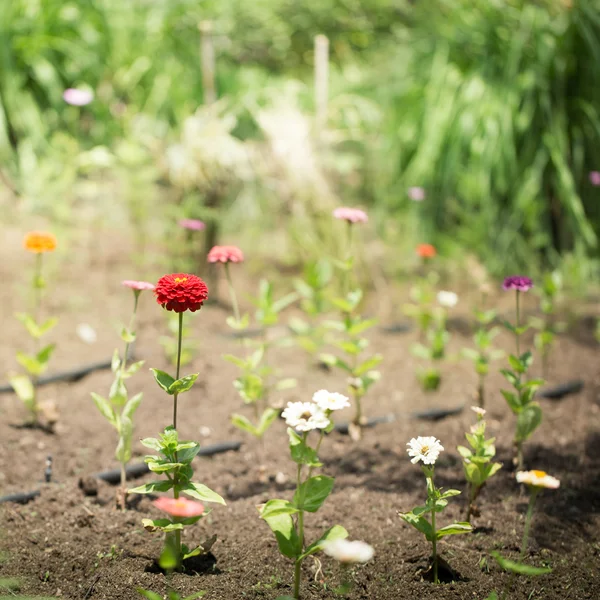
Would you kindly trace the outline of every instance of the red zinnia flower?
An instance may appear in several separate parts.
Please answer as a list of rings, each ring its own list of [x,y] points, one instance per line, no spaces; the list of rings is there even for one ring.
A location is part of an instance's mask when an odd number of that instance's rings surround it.
[[[183,497],[176,499],[164,497],[160,497],[153,502],[156,507],[172,516],[186,518],[199,516],[204,513],[204,506],[199,502],[189,500]]]
[[[189,310],[194,312],[200,309],[203,303],[208,297],[208,289],[204,281],[195,275],[189,274],[176,273],[163,276],[159,280],[156,286],[155,291],[157,302],[162,305],[165,309],[179,313]]]
[[[216,262],[227,263],[232,262],[234,263],[243,262],[244,258],[243,252],[237,246],[214,246],[210,251],[207,258],[209,263],[218,263]]]
[[[422,258],[429,259],[435,257],[437,253],[436,249],[433,245],[424,243],[418,245],[416,249],[417,254]]]

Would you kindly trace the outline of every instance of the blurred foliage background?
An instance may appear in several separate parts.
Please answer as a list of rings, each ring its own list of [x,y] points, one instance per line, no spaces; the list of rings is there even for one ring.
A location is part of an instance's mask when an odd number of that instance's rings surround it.
[[[375,245],[370,254],[391,276],[402,272],[402,256],[420,242],[433,242],[453,261],[474,254],[494,274],[562,267],[580,283],[597,278],[600,190],[589,173],[600,169],[600,9],[597,0],[266,0],[13,0],[0,3],[0,183],[3,204],[46,216],[58,224],[72,222],[75,211],[97,224],[119,219],[124,211],[142,248],[154,230],[183,217],[200,218],[237,235],[255,236],[269,230],[282,248],[282,259],[292,265],[318,253],[319,244],[332,243],[327,231],[332,207],[342,204],[367,208],[383,248]],[[314,38],[321,33],[330,40],[326,123],[315,126]],[[94,100],[85,107],[70,106],[63,99],[64,89],[76,87],[94,91]],[[215,57],[213,103],[210,73],[201,67],[209,52],[202,44],[202,35]],[[424,188],[424,201],[410,200],[410,187]],[[118,207],[99,216],[93,209],[100,202]]]

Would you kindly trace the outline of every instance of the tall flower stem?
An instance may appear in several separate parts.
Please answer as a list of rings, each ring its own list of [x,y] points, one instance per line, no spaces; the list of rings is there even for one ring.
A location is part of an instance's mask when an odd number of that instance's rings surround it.
[[[304,549],[304,512],[303,508],[304,498],[304,494],[300,492],[302,484],[302,465],[298,463],[297,474],[297,479],[298,501],[299,510],[297,518],[297,530],[299,541],[300,552],[302,553]],[[294,586],[293,597],[297,600],[300,598],[300,590],[301,568],[302,560],[296,558],[294,574]],[[303,435],[303,443],[306,443],[307,434],[306,431]],[[309,469],[309,477],[311,471]],[[318,448],[322,439],[319,442]]]
[[[516,292],[516,341],[517,359],[520,359],[521,355],[520,350],[520,328],[521,324],[520,311],[520,292],[517,288]],[[523,470],[523,461],[522,440],[515,440],[516,454],[516,466],[517,470]],[[520,371],[517,375],[517,384],[520,394],[521,374]]]
[[[478,405],[480,408],[484,408],[485,400],[485,377],[483,374],[479,374],[478,390],[477,395],[478,393]]]
[[[432,540],[432,554],[433,568],[434,584],[438,584],[438,569],[437,550],[436,527],[436,514],[435,509],[431,512]],[[435,500],[435,488],[433,480],[433,469],[429,478],[432,499]]]
[[[517,358],[520,358],[521,355],[520,350],[520,295],[520,291],[516,289],[516,342]],[[520,380],[520,375],[519,378]]]
[[[180,379],[180,369],[182,345],[183,319],[183,312],[178,312],[178,343],[177,352],[176,375],[176,380]],[[177,529],[174,533],[174,546],[177,557],[177,564],[179,565],[181,558],[181,530]],[[177,407],[178,393],[174,393],[173,416],[173,428],[177,429]],[[173,476],[174,481],[173,492],[175,500],[179,498],[179,492],[177,488],[178,481],[177,470]],[[177,453],[175,453],[175,461],[177,461]]]
[[[240,315],[239,308],[235,291],[233,285],[228,262],[226,262],[224,266],[225,268],[226,280],[227,280],[230,297],[231,300],[235,318],[238,326],[240,322]]]

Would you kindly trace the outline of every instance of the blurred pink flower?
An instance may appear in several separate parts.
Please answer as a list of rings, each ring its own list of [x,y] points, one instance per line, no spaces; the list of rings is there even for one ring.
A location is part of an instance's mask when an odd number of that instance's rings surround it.
[[[76,106],[84,106],[91,103],[94,98],[94,95],[92,91],[79,89],[75,88],[69,88],[64,91],[63,96],[64,101],[71,105]]]
[[[511,290],[515,290],[521,292],[526,292],[533,287],[533,283],[530,277],[523,276],[509,276],[504,279],[503,286],[502,286],[505,291]]]
[[[152,503],[159,509],[174,517],[187,518],[199,516],[204,513],[204,506],[199,502],[193,501],[182,497],[177,499],[163,497],[159,497]]]
[[[343,220],[353,224],[356,223],[368,223],[368,215],[362,210],[354,208],[346,207],[339,207],[334,210],[332,214],[336,219]]]
[[[589,179],[592,185],[596,186],[600,186],[600,171],[591,171],[589,174]]]
[[[183,228],[190,230],[199,231],[205,229],[205,224],[203,221],[195,219],[186,219],[188,218],[179,220],[178,224]]]
[[[136,291],[152,290],[156,289],[155,288],[154,284],[147,282],[143,281],[127,280],[122,281],[122,285]]]
[[[420,187],[409,187],[408,190],[408,197],[413,201],[419,202],[424,200],[426,196],[424,188]]]
[[[214,246],[210,251],[207,257],[207,261],[210,263],[218,263],[216,262],[227,263],[231,262],[236,263],[244,262],[244,256],[242,250],[235,246]]]

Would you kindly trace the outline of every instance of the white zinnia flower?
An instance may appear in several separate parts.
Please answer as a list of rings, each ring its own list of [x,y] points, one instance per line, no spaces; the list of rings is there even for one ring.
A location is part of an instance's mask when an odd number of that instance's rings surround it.
[[[316,429],[324,429],[329,426],[330,422],[325,413],[318,405],[311,402],[288,402],[287,408],[283,411],[282,416],[286,421],[287,425],[296,429],[297,431],[306,432]]]
[[[556,478],[549,475],[546,472],[537,470],[533,470],[529,471],[523,471],[517,472],[516,476],[517,482],[526,484],[538,488],[557,489],[560,485],[560,481]]]
[[[476,406],[471,406],[471,410],[476,413],[479,417],[484,417],[486,413],[486,410],[480,407]]]
[[[420,460],[425,464],[434,465],[440,453],[444,449],[439,440],[432,436],[426,437],[419,437],[411,439],[407,444],[409,447],[407,451],[411,457],[411,461],[414,465]]]
[[[330,392],[323,389],[318,391],[314,394],[312,399],[314,403],[316,403],[319,408],[324,411],[331,410],[329,411],[339,410],[350,406],[349,398],[342,394],[334,392]]]
[[[439,304],[443,307],[448,308],[452,308],[456,306],[458,302],[458,297],[456,293],[449,291],[443,291],[443,290],[437,293],[437,300]]]
[[[338,539],[334,540],[323,542],[323,551],[334,559],[346,564],[353,563],[365,563],[372,559],[374,555],[374,551],[373,547],[366,543],[361,541],[350,541],[346,539]]]

